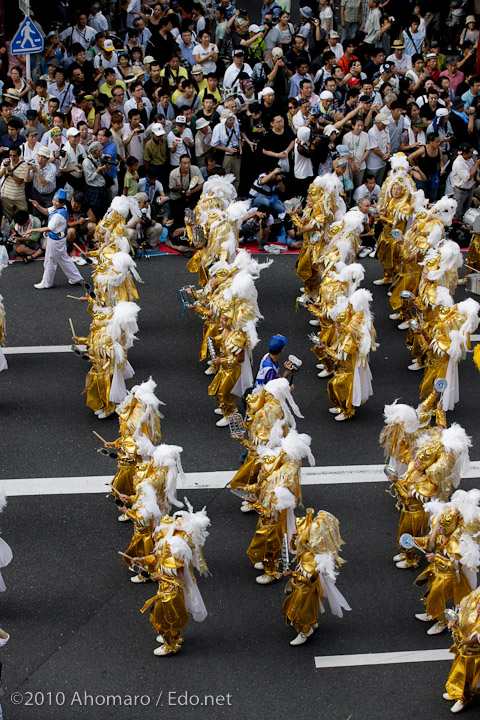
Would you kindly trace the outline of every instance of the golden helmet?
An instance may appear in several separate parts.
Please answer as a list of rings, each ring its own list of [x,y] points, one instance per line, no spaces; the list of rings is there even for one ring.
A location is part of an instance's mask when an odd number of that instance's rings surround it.
[[[439,519],[439,524],[446,534],[451,535],[455,530],[460,520],[460,514],[456,511],[448,510],[443,513]]]
[[[437,269],[438,265],[438,258],[431,258],[425,262],[425,268],[428,270],[433,270]]]
[[[420,211],[422,212],[417,213],[416,218],[417,219],[423,220],[423,219],[427,218],[427,213],[424,211]]]
[[[437,442],[428,442],[422,447],[415,457],[415,461],[417,461],[421,464],[421,468],[425,469],[432,465],[435,460],[437,456],[437,452],[441,444]]]

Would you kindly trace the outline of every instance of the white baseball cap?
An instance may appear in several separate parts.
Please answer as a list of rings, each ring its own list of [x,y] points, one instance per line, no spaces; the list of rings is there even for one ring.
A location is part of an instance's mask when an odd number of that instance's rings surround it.
[[[321,92],[320,97],[321,100],[325,100],[329,99],[333,100],[333,96],[332,92],[324,90],[324,91]]]
[[[151,128],[151,130],[152,134],[158,137],[159,137],[165,134],[165,131],[161,123],[154,123]]]
[[[80,133],[80,131],[75,127],[70,127],[67,131],[67,137],[75,137],[79,135]]]
[[[37,155],[40,155],[47,158],[50,158],[50,151],[46,146],[42,146],[37,152]]]

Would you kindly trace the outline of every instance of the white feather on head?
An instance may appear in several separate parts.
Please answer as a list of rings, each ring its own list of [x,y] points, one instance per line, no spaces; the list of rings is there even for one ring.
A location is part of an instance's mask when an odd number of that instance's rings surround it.
[[[338,575],[338,571],[335,570],[335,560],[333,552],[329,551],[329,552],[315,554],[314,558],[317,572],[330,578],[334,581]]]
[[[286,509],[291,509],[293,510],[296,506],[296,497],[291,492],[288,488],[282,486],[278,486],[274,488],[274,493],[276,498],[275,507],[276,512],[279,513]]]
[[[414,209],[414,213],[415,215],[420,212],[424,212],[426,208],[427,202],[428,202],[426,198],[423,190],[418,190],[413,193]]]
[[[457,207],[457,201],[451,198],[444,196],[434,204],[430,210],[430,213],[433,215],[439,216],[445,226],[451,226]]]
[[[349,304],[350,304],[355,312],[361,312],[365,314],[370,314],[370,305],[373,299],[372,293],[368,290],[364,288],[360,288],[353,293],[348,299]]]
[[[299,418],[304,418],[301,413],[292,396],[290,384],[287,378],[277,378],[266,383],[264,387],[266,392],[271,394],[280,402],[284,415],[286,421],[291,428],[295,428],[296,424],[292,412]]]
[[[126,220],[129,214],[133,214],[133,217],[140,217],[140,210],[137,202],[133,196],[127,196],[121,195],[113,198],[106,215],[111,211],[114,211],[122,216]]]
[[[391,156],[390,161],[390,165],[393,173],[396,173],[402,170],[402,174],[408,171],[409,167],[409,164],[407,156],[404,153],[398,152]]]
[[[327,316],[334,321],[336,320],[339,315],[347,311],[349,304],[349,299],[345,296],[339,296],[334,306],[327,312]]]
[[[232,223],[239,226],[243,220],[249,209],[251,204],[251,200],[246,200],[242,201],[238,201],[231,204],[227,207],[226,212],[227,219]]]
[[[283,451],[291,460],[301,460],[306,457],[312,467],[315,464],[315,460],[310,448],[311,442],[311,437],[304,433],[298,433],[293,427],[283,439],[281,445]]]
[[[441,436],[441,442],[446,451],[452,453],[455,458],[455,465],[451,472],[454,487],[458,487],[461,477],[467,473],[470,465],[469,454],[469,449],[472,445],[471,438],[467,435],[465,430],[457,423],[453,423],[450,427],[443,430]]]
[[[356,209],[351,209],[344,215],[343,222],[343,232],[355,232],[360,233],[363,229],[365,219],[365,215],[360,210]]]
[[[440,256],[438,269],[428,272],[427,277],[430,280],[437,281],[441,280],[443,275],[450,270],[460,268],[463,264],[463,258],[459,247],[457,243],[451,240],[447,240],[440,246],[439,250]],[[425,255],[425,261],[427,258]]]
[[[359,284],[363,281],[365,274],[365,268],[359,263],[353,263],[349,265],[345,265],[342,263],[337,263],[337,265],[344,265],[340,271],[337,271],[337,278],[340,283],[348,283],[349,289],[348,294],[354,293]]]
[[[435,306],[453,307],[454,301],[449,292],[449,288],[442,286],[437,286],[436,293]]]
[[[140,277],[136,269],[136,264],[134,260],[128,252],[118,251],[111,258],[111,263],[116,271],[117,272],[125,275],[130,272],[135,278],[138,282],[143,282]]]
[[[202,196],[210,194],[214,197],[224,201],[225,207],[237,197],[237,193],[233,184],[235,178],[233,174],[229,174],[224,176],[214,175],[209,178],[203,185],[202,192]]]
[[[114,343],[118,343],[122,339],[122,335],[126,336],[125,348],[131,348],[135,339],[135,333],[138,331],[137,318],[140,308],[136,303],[125,301],[120,301],[113,309],[113,317],[108,321],[107,330]]]
[[[155,526],[161,521],[162,513],[158,505],[156,492],[153,486],[148,481],[144,481],[137,484],[136,489],[137,499],[132,507],[144,520],[148,521],[152,520]]]
[[[428,245],[436,248],[442,240],[444,235],[440,226],[436,225],[431,231],[428,236],[427,241]]]
[[[258,262],[247,250],[240,248],[234,261],[233,266],[239,268],[239,270],[246,270],[255,278],[259,277],[261,271],[269,267],[273,262],[272,258],[263,263]]]
[[[181,455],[183,448],[179,446],[171,445],[162,443],[155,448],[152,454],[153,465],[155,468],[166,467],[167,473],[165,491],[166,496],[170,503],[179,507],[183,504],[176,499],[177,482],[179,478],[182,485],[186,485],[186,480],[181,461]]]
[[[384,419],[386,425],[401,423],[406,433],[411,434],[417,431],[419,427],[419,419],[416,410],[412,407],[405,404],[399,403],[396,400],[391,404],[384,406]]]

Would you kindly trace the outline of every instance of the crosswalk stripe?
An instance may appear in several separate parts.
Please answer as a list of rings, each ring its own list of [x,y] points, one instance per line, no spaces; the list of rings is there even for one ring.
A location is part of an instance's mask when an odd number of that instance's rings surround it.
[[[428,650],[396,652],[325,656],[318,656],[314,658],[316,669],[377,665],[411,663],[453,660],[453,656],[448,649],[434,649]]]
[[[12,478],[0,480],[7,496],[30,496],[34,495],[108,493],[107,485],[113,477],[115,463],[112,461],[112,475],[38,478]],[[383,472],[384,465],[353,465],[351,466],[309,467],[302,468],[302,485],[354,484],[359,483],[389,482]],[[226,471],[186,473],[186,481],[178,486],[178,493],[184,490],[207,489],[221,489],[232,479],[236,470]],[[480,478],[480,461],[473,461],[465,478]]]
[[[63,353],[72,352],[71,345],[58,345],[54,346],[41,346],[7,347],[3,348],[3,353],[6,355],[31,354]],[[86,346],[78,345],[78,348],[82,350],[86,350]]]

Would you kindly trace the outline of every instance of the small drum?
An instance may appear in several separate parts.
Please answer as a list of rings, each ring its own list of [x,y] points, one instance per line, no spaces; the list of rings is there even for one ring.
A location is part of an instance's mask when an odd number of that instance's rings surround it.
[[[467,279],[466,285],[467,291],[473,294],[480,295],[480,273],[473,273],[466,276],[466,281]]]
[[[463,223],[471,229],[473,233],[480,233],[480,209],[470,208],[465,214],[463,218]]]

